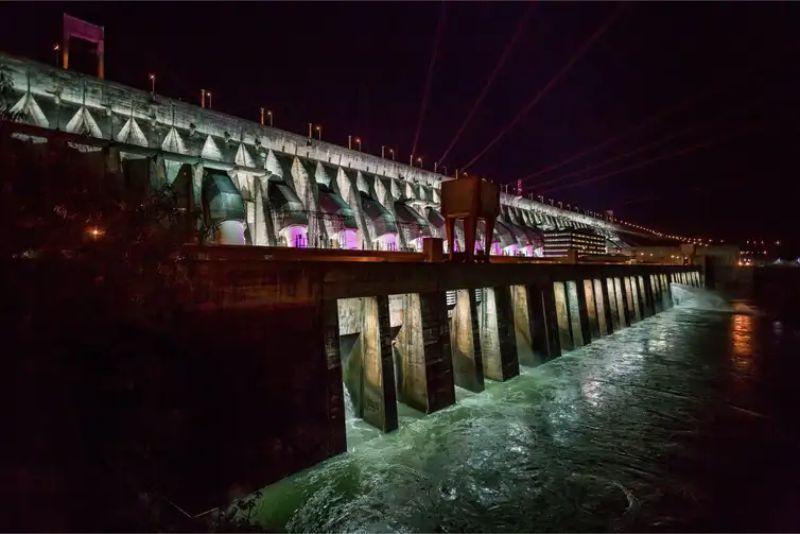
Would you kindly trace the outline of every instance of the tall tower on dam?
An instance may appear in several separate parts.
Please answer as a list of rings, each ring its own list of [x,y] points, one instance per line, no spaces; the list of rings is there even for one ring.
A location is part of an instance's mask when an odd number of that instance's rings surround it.
[[[124,176],[141,175],[151,188],[171,187],[189,212],[196,216],[198,241],[245,245],[411,251],[421,251],[423,237],[445,237],[445,223],[440,211],[440,184],[446,176],[200,107],[69,70],[64,70],[0,53],[0,65],[13,86],[11,111],[20,123],[71,136],[65,147],[79,155],[104,154],[107,170]],[[491,255],[542,256],[543,232],[558,229],[585,229],[603,238],[613,245],[620,242],[618,226],[604,219],[557,207],[512,194],[503,194],[491,241]],[[14,142],[36,143],[37,135],[14,134]],[[455,247],[464,248],[464,228],[457,225]],[[484,225],[478,225],[478,242],[484,242]]]

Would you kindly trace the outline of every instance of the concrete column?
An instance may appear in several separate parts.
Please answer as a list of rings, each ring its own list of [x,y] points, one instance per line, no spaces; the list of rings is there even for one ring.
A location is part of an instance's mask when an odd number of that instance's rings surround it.
[[[544,356],[544,359],[548,360],[561,356],[561,350],[554,292],[552,282],[547,284],[528,287],[528,293],[529,313],[532,318],[533,338],[534,351]]]
[[[621,328],[620,321],[619,301],[618,301],[613,278],[607,278],[605,281],[604,294],[607,298],[607,307],[609,312],[608,319],[609,332],[617,331]]]
[[[479,332],[477,304],[474,291],[464,289],[456,291],[456,304],[452,311],[452,317],[450,323],[450,331],[454,380],[455,384],[471,391],[479,392],[484,390],[484,379]]]
[[[516,350],[516,340],[514,335],[512,306],[508,287],[483,288],[479,316],[479,325],[481,349],[485,378],[502,381],[512,378],[520,373]]]
[[[542,363],[539,355],[535,354],[533,347],[533,327],[528,294],[526,286],[520,285],[514,285],[509,287],[513,314],[514,331],[516,343],[517,356],[520,364],[530,366],[534,366]]]
[[[446,297],[445,292],[429,292],[419,294],[422,322],[428,393],[428,413],[444,408],[455,403],[454,381],[453,376],[451,341],[447,314]]]
[[[631,276],[623,277],[623,287],[625,295],[626,311],[629,325],[639,321],[641,318],[639,314],[637,297],[635,292],[636,286],[635,282],[632,283]]]
[[[573,339],[571,333],[569,308],[567,300],[567,293],[565,283],[557,280],[553,285],[555,306],[556,312],[560,346],[563,351],[570,351],[574,349]]]
[[[661,275],[663,293],[662,294],[662,300],[664,305],[664,309],[668,309],[673,306],[669,274],[662,273]]]
[[[575,348],[583,347],[588,341],[585,336],[584,327],[585,305],[582,304],[576,281],[567,281],[566,286],[571,328],[572,334],[573,344]]]
[[[598,318],[598,313],[596,299],[592,279],[585,279],[583,282],[583,293],[588,323],[588,338],[591,340],[597,339],[601,336]]]
[[[610,322],[607,303],[608,301],[604,285],[601,279],[593,279],[593,287],[597,320],[598,324],[598,330],[601,337],[611,333],[609,328]]]
[[[639,289],[638,280],[636,276],[632,276],[628,278],[630,278],[634,308],[635,314],[638,322],[644,318],[641,296]]]
[[[657,274],[650,274],[646,279],[648,293],[654,314],[663,311],[660,293],[660,285]]]
[[[617,300],[620,328],[621,328],[631,325],[632,311],[632,301],[630,300],[629,281],[626,290],[625,277],[614,277],[615,295]]]
[[[642,318],[653,315],[651,304],[645,284],[645,280],[643,274],[636,277],[638,284],[638,291],[639,297],[640,307]]]
[[[358,299],[346,299],[339,302],[340,342],[345,384],[350,393],[355,415],[381,430],[388,432],[397,429],[397,412],[388,300],[388,297],[366,297]]]
[[[410,406],[426,413],[430,413],[455,403],[449,326],[447,317],[445,296],[443,292],[417,293],[403,295],[403,322],[396,338],[397,353],[400,359],[397,379],[399,399]]]
[[[323,344],[326,361],[327,373],[327,408],[329,428],[328,435],[328,449],[332,455],[347,451],[346,438],[345,415],[341,359],[339,341],[339,329],[337,305],[335,301],[322,301],[322,330]]]

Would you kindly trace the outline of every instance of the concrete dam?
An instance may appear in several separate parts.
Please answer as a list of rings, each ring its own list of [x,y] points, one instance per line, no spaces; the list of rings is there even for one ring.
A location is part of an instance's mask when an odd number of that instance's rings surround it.
[[[703,275],[692,266],[497,264],[466,264],[389,261],[355,263],[348,261],[264,261],[257,248],[218,248],[186,253],[192,279],[199,283],[192,294],[203,297],[187,320],[193,325],[191,347],[202,346],[223,368],[242,356],[255,359],[249,377],[247,401],[226,402],[227,409],[265,422],[260,441],[250,432],[237,449],[236,457],[243,462],[241,471],[228,480],[252,489],[347,450],[346,410],[386,433],[398,429],[398,404],[429,414],[455,404],[455,386],[479,393],[487,380],[506,381],[520,374],[520,366],[536,366],[673,306],[671,283],[702,287]],[[254,478],[256,464],[265,469]],[[283,421],[286,426],[272,426],[271,421]],[[220,387],[218,374],[214,376],[215,387]],[[264,443],[275,446],[265,453]]]
[[[447,176],[239,118],[72,71],[59,69],[0,53],[0,65],[13,86],[10,108],[21,123],[63,134],[64,151],[77,152],[89,165],[112,170],[129,180],[140,179],[155,188],[170,186],[180,191],[186,208],[194,214],[201,240],[225,244],[395,251],[420,251],[424,237],[445,237],[441,213],[439,185]],[[491,254],[530,257],[542,256],[542,231],[568,228],[589,230],[607,240],[612,247],[624,242],[620,234],[626,230],[602,216],[560,207],[518,195],[502,194],[502,209],[492,236]],[[13,139],[35,144],[37,136],[18,132]],[[456,227],[458,247],[465,247],[463,227]],[[478,227],[479,242],[485,229]]]
[[[26,252],[14,257],[6,286],[32,325],[15,334],[20,347],[36,347],[50,339],[44,358],[52,358],[63,372],[42,376],[26,362],[20,363],[20,399],[39,398],[42,411],[72,421],[74,398],[80,395],[87,415],[96,410],[118,423],[111,459],[125,461],[130,442],[164,478],[164,492],[190,514],[197,514],[346,451],[346,410],[386,433],[398,429],[398,402],[428,415],[456,403],[455,387],[481,392],[487,380],[506,381],[518,376],[520,366],[536,366],[673,306],[671,284],[705,286],[704,276],[696,266],[542,261],[542,232],[554,229],[584,229],[604,238],[609,249],[623,244],[628,231],[606,218],[504,193],[491,241],[490,263],[456,264],[422,254],[425,239],[445,237],[439,189],[444,176],[79,74],[0,54],[0,64],[13,80],[15,122],[0,122],[0,156],[7,171],[1,179],[13,192],[38,176],[60,175],[65,180],[87,180],[99,189],[116,191],[130,203],[146,191],[170,189],[187,228],[167,293],[136,286],[124,306],[104,301],[106,278],[61,250],[55,261]],[[76,279],[97,298],[96,323],[65,313],[66,340],[52,337],[53,320],[35,319],[41,310],[28,303],[64,302],[67,310],[87,295],[71,288]],[[93,417],[81,415],[81,424],[67,425],[59,437],[67,450],[87,449],[112,438],[92,433]],[[104,311],[136,306],[135,320],[107,326]],[[108,383],[124,391],[125,402],[102,403]],[[97,341],[109,331],[125,333],[126,344],[108,345]],[[456,250],[466,248],[463,228],[456,227]],[[103,229],[91,227],[89,237],[102,242]],[[100,367],[90,373],[81,371],[85,359]],[[45,183],[42,198],[56,204]],[[103,258],[110,265],[125,258]]]

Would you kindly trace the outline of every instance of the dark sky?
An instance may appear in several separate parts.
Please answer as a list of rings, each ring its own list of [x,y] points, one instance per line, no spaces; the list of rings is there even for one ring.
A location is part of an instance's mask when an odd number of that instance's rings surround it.
[[[428,101],[417,148],[428,168],[444,152],[528,9],[528,23],[479,109],[444,163],[452,170],[473,159],[569,61],[587,38],[621,5],[601,3],[447,3],[378,3],[177,3],[0,4],[0,49],[53,63],[50,45],[58,39],[62,11],[106,27],[106,78],[146,89],[148,70],[158,73],[158,93],[197,102],[200,88],[212,90],[215,109],[257,120],[260,105],[275,111],[276,127],[303,133],[309,120],[323,125],[325,139],[345,145],[348,133],[363,137],[365,151],[379,153],[381,144],[392,145],[406,162],[414,138],[440,14],[444,12],[440,44],[432,72]],[[797,233],[796,206],[800,196],[800,3],[711,3],[629,3],[604,34],[497,143],[469,168],[498,182],[514,181],[606,141],[605,145],[568,164],[528,180],[528,190],[591,209],[614,209],[620,216],[665,230],[710,237],[788,239]]]

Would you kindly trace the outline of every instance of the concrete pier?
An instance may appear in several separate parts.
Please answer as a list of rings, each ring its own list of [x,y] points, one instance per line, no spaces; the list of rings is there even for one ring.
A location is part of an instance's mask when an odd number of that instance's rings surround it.
[[[696,268],[683,266],[508,263],[462,264],[364,260],[360,262],[303,260],[301,251],[291,260],[264,260],[279,252],[268,247],[183,247],[179,277],[171,283],[170,307],[154,321],[136,325],[137,338],[163,340],[137,352],[150,358],[146,369],[158,369],[158,391],[170,393],[169,398],[153,402],[148,413],[120,415],[139,428],[157,428],[165,457],[159,460],[172,482],[167,489],[173,501],[194,514],[346,451],[346,412],[387,433],[398,428],[398,401],[429,413],[453,404],[455,384],[479,392],[485,379],[508,380],[519,374],[519,366],[536,365],[593,341],[627,324],[627,298],[635,311],[630,277],[656,278],[663,307],[670,305],[667,275],[676,280]],[[52,265],[25,262],[27,286],[47,289],[53,272]],[[25,386],[48,398],[48,393],[33,381]],[[192,461],[173,453],[193,447]],[[449,319],[446,292],[456,292]],[[79,436],[64,435],[62,441],[79,443]],[[74,262],[58,268],[67,272],[79,265]],[[48,405],[67,405],[61,397]],[[154,381],[148,374],[142,385]]]
[[[519,363],[517,353],[517,344],[510,290],[508,286],[481,288],[481,301],[478,308],[481,350],[485,378],[498,381],[504,381],[519,375]]]
[[[397,429],[397,413],[394,372],[388,310],[388,296],[342,299],[338,304],[338,312],[340,339],[340,356],[342,363],[344,385],[348,389],[355,414],[372,425],[386,432]]]
[[[561,347],[553,283],[540,284],[528,286],[528,300],[533,332],[533,343],[534,351],[545,361],[561,356]]]
[[[484,391],[484,378],[479,329],[477,305],[474,291],[462,289],[455,291],[455,304],[450,322],[450,328],[454,383],[458,386],[476,392]]]
[[[431,413],[455,403],[453,369],[450,333],[444,292],[408,293],[402,296],[402,309],[403,321],[395,341],[397,361],[397,383],[398,399],[408,405],[426,413]]]

